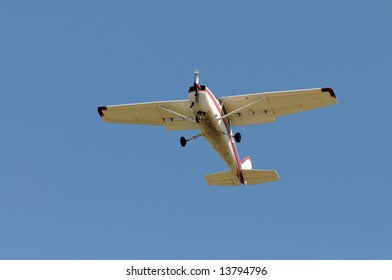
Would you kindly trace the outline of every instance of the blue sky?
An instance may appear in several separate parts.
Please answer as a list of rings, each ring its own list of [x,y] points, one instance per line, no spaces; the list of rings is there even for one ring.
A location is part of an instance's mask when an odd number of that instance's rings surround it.
[[[0,5],[0,103],[2,108],[0,148],[0,259],[392,259],[391,186],[391,109],[392,40],[390,36],[392,5],[389,1],[3,1]],[[187,99],[187,88],[193,83],[193,69],[200,69],[201,83],[206,84],[217,97],[257,92],[320,87],[333,87],[339,100],[339,105],[281,118],[271,124],[233,128],[242,133],[242,142],[237,146],[241,157],[251,155],[254,168],[278,170],[282,181],[253,187],[228,188],[210,187],[205,182],[204,175],[229,169],[202,137],[182,149],[178,138],[198,134],[192,131],[168,132],[160,127],[132,126],[103,123],[96,110],[97,106],[148,101]]]

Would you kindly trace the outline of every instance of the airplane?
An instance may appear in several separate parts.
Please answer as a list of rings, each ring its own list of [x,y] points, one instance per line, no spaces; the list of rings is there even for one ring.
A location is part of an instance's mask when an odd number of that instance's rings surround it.
[[[247,94],[216,98],[207,86],[199,84],[199,71],[195,69],[193,85],[188,89],[188,100],[180,100],[127,104],[98,107],[98,112],[103,121],[115,123],[164,126],[167,130],[199,130],[200,133],[190,138],[180,137],[180,146],[185,147],[188,142],[202,136],[206,138],[211,145],[231,169],[227,171],[216,173],[205,176],[208,185],[225,186],[235,186],[260,184],[279,180],[279,174],[274,170],[264,170],[252,169],[252,163],[249,156],[241,160],[235,143],[239,143],[242,135],[238,132],[233,135],[232,127],[273,122],[279,117],[339,103],[332,88],[320,88]]]

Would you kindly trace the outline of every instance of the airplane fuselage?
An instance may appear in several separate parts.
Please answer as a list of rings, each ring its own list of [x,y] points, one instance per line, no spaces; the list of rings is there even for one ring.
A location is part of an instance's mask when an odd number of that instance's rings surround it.
[[[206,86],[202,86],[195,83],[193,87],[190,87],[188,95],[192,110],[197,124],[201,132],[202,136],[204,136],[225,162],[241,181],[245,186],[246,183],[243,177],[242,172],[241,163],[235,143],[229,119],[223,116],[225,115],[224,109],[220,102]]]

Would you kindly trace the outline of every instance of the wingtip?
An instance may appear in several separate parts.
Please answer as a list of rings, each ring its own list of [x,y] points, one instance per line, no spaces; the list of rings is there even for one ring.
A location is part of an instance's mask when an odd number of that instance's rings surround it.
[[[103,111],[108,109],[107,108],[106,106],[101,106],[97,108],[97,110],[101,118],[105,117],[104,116],[104,115]]]
[[[322,88],[321,91],[324,92],[328,92],[331,96],[332,97],[336,99],[336,96],[334,90],[331,88]]]

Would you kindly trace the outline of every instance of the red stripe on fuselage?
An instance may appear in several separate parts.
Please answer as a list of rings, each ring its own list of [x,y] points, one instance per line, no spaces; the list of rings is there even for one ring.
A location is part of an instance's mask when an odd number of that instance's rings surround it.
[[[241,169],[241,163],[239,157],[238,151],[234,142],[231,136],[231,128],[226,117],[222,119],[225,125],[227,132],[227,136],[229,134],[231,147],[233,151],[236,163],[237,178],[238,176],[242,182],[240,183],[244,183],[244,180]],[[216,107],[221,115],[221,117],[225,115],[218,101],[210,90],[206,87],[205,91],[207,92],[209,96],[213,101]]]

